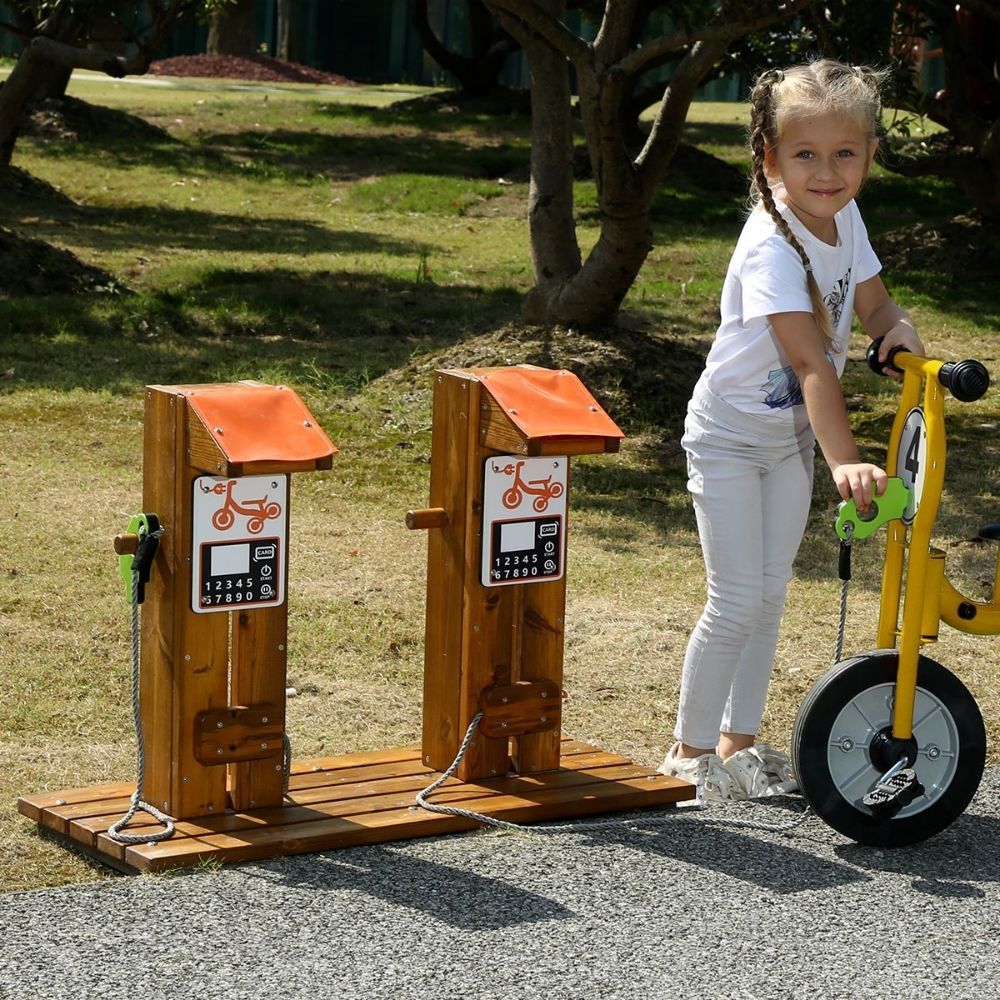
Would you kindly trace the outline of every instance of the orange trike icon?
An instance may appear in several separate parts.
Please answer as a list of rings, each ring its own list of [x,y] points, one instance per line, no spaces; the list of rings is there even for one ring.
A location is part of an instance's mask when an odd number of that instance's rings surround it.
[[[532,505],[536,512],[541,513],[547,509],[549,501],[562,495],[564,488],[562,482],[553,482],[551,474],[547,478],[524,481],[519,473],[525,464],[524,460],[502,466],[492,464],[492,472],[514,477],[514,482],[502,495],[502,504],[509,509],[515,509],[520,506],[525,494],[535,496]]]
[[[224,505],[212,515],[212,524],[219,531],[226,531],[233,526],[237,514],[247,516],[247,529],[252,535],[262,531],[265,521],[279,517],[281,513],[281,506],[276,502],[270,501],[267,495],[260,499],[238,500],[233,495],[233,490],[239,480],[231,479],[224,482],[219,482],[210,487],[202,486],[201,489],[206,493],[210,492],[225,497]]]

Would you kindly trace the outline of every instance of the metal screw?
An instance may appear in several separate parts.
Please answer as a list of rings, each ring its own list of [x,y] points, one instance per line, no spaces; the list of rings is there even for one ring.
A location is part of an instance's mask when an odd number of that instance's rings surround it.
[[[208,806],[208,811],[213,813],[214,809],[214,804],[209,803]]]
[[[282,765],[278,764],[273,768],[277,771],[281,771],[282,769]]]
[[[185,775],[183,776],[182,777],[182,783],[188,783],[190,779],[189,776]]]
[[[307,427],[312,427],[312,422],[308,420],[307,420],[303,422],[303,426]]]
[[[547,717],[545,716],[541,716],[540,718],[540,722],[544,723],[547,722]]]
[[[508,703],[508,699],[507,697],[503,697],[502,696],[501,701],[503,704],[507,704]]]
[[[840,742],[840,748],[843,752],[848,753],[852,751],[855,747],[855,742],[851,739],[845,736]]]
[[[255,799],[251,799],[250,801],[250,805],[253,806],[257,805],[256,804],[256,800]]]
[[[929,760],[937,760],[941,754],[940,748],[935,745],[932,745],[927,748],[926,753]]]
[[[501,724],[501,728],[507,728],[508,724],[506,722],[502,722]]]
[[[214,432],[221,435],[224,433],[222,428],[220,427],[216,427],[215,429],[214,427]]]
[[[222,748],[218,748],[216,752],[219,756],[223,755],[223,751],[224,752]]]
[[[279,644],[277,648],[279,652],[280,651],[284,651],[285,647],[284,644]]]
[[[187,661],[191,661],[192,657],[191,654],[185,654],[184,658],[186,662]]]
[[[269,721],[268,716],[262,716],[261,723],[265,724]]]
[[[217,721],[216,725],[218,729],[222,729],[224,727],[224,723],[221,721]]]
[[[64,799],[58,799],[55,804],[58,806],[66,805],[67,801]]]
[[[266,742],[262,742],[260,746],[261,749],[264,750],[268,749],[268,745]]]

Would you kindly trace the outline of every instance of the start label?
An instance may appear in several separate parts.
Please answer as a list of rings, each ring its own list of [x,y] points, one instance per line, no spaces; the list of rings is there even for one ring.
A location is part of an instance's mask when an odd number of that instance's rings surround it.
[[[568,472],[568,456],[526,457],[520,456],[494,456],[486,459],[484,475],[481,583],[489,587],[548,581],[561,578],[564,573]]]

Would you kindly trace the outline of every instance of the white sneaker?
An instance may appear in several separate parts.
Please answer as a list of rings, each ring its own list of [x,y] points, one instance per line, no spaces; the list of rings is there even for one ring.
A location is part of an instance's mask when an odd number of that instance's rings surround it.
[[[675,743],[665,758],[663,763],[658,770],[665,775],[677,777],[696,786],[698,800],[702,802],[727,800],[734,797],[734,782],[732,774],[728,771],[720,757],[714,753],[706,753],[694,758],[682,758],[675,756],[680,743]]]
[[[733,798],[744,799],[755,799],[793,792],[798,786],[792,774],[790,761],[786,755],[765,743],[759,743],[751,747],[737,752],[724,761],[724,766],[734,780]]]

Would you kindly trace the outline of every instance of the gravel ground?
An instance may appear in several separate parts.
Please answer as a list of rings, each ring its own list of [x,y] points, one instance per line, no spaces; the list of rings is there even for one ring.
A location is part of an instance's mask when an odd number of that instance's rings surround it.
[[[735,804],[668,814],[656,825],[543,836],[489,832],[391,844],[162,877],[125,877],[97,884],[0,896],[0,998],[150,1000],[207,997],[218,1000],[346,998],[372,1000],[519,1000],[544,994],[555,1000],[777,998],[982,998],[994,996],[1000,964],[1000,768],[990,768],[974,804],[951,828],[923,846],[895,851],[859,848],[812,817],[790,835],[739,828],[712,820],[788,821],[790,802]]]

